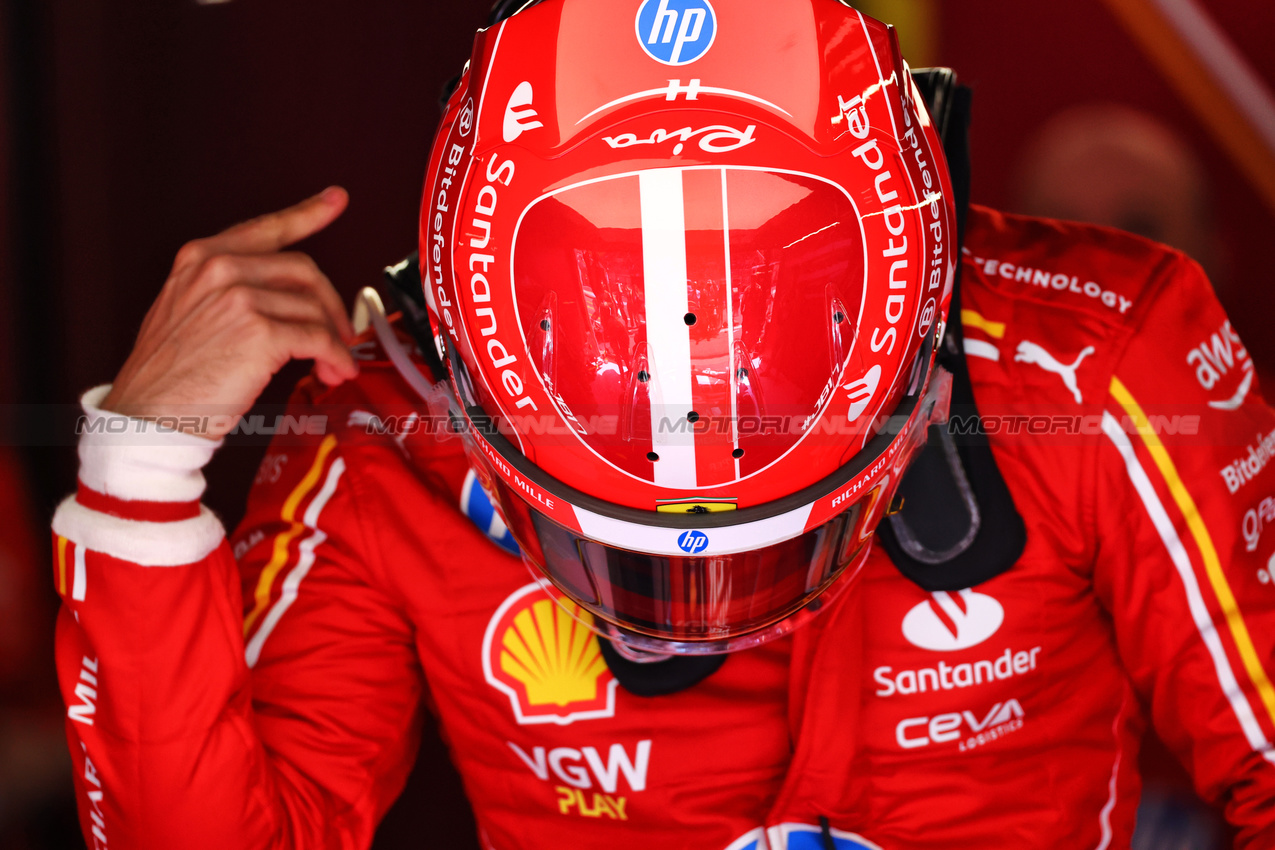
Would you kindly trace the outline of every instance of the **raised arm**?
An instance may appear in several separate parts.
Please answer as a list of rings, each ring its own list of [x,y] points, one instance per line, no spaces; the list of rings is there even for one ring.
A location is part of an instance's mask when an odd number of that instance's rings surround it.
[[[375,587],[376,553],[352,495],[347,453],[332,434],[296,439],[274,451],[289,458],[258,483],[234,555],[217,518],[199,503],[205,485],[201,472],[224,432],[288,358],[315,357],[318,378],[333,384],[356,374],[344,342],[350,332],[337,295],[307,257],[278,250],[331,221],[346,203],[338,190],[184,248],[115,386],[87,393],[78,493],[62,504],[54,520],[55,581],[63,601],[57,632],[57,657],[83,830],[93,848],[256,848],[367,847],[379,818],[400,790],[413,758],[422,684],[409,624],[394,603]],[[210,409],[226,419],[200,420]]]

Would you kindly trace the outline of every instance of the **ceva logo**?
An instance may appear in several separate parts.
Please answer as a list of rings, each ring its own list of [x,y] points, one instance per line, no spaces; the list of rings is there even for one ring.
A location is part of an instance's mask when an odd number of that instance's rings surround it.
[[[516,721],[521,725],[548,723],[567,725],[577,720],[614,717],[616,681],[602,657],[596,636],[590,629],[593,616],[546,582],[532,582],[511,594],[490,619],[483,642],[483,672],[488,683],[509,697]]]
[[[636,30],[638,42],[650,57],[663,64],[674,66],[691,64],[704,56],[711,47],[716,35],[716,19],[714,11],[708,0],[645,0],[639,9],[636,21]]]
[[[966,649],[978,645],[995,634],[1004,620],[1004,609],[997,600],[988,595],[965,589],[954,594],[944,591],[934,592],[930,599],[915,606],[903,618],[902,629],[905,638],[916,647],[935,651],[953,651]]]
[[[706,549],[709,543],[709,538],[703,531],[687,531],[680,534],[677,540],[678,545],[684,552],[694,555]]]

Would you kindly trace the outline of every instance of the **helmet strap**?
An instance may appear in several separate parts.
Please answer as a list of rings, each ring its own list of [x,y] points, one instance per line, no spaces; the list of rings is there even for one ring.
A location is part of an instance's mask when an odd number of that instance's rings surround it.
[[[925,447],[905,473],[896,497],[902,499],[901,508],[878,526],[878,538],[900,572],[928,592],[969,588],[1009,570],[1025,550],[1027,530],[997,465],[983,427],[966,428],[957,442],[947,425],[931,425]],[[968,133],[972,94],[949,68],[914,70],[913,76],[926,99],[944,145],[955,197],[959,240],[962,244],[969,202],[970,176]],[[939,361],[953,376],[951,419],[965,423],[981,423],[964,353],[960,318],[961,266],[958,262],[950,313]]]

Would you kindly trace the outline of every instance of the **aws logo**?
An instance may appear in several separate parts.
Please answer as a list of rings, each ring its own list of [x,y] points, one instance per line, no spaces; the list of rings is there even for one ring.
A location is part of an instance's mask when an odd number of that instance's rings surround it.
[[[534,581],[511,594],[493,615],[486,630],[483,646],[483,668],[487,683],[508,696],[516,719],[520,725],[548,723],[567,725],[577,720],[614,717],[616,682],[601,654],[597,638],[587,625],[592,623],[592,616],[550,585]]]

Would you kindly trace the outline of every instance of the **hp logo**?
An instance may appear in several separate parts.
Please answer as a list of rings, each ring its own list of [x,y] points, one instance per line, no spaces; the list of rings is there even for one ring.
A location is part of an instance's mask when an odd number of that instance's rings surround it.
[[[677,66],[690,64],[701,58],[711,47],[716,35],[716,19],[714,11],[708,0],[644,0],[638,12],[636,23],[637,39],[647,54],[657,61],[667,65]]]
[[[701,552],[706,549],[709,543],[709,538],[705,533],[695,530],[683,532],[677,539],[678,546],[685,552],[692,555]]]

